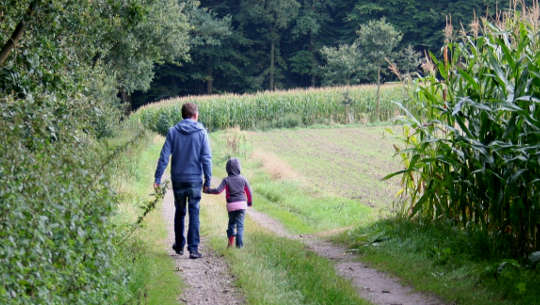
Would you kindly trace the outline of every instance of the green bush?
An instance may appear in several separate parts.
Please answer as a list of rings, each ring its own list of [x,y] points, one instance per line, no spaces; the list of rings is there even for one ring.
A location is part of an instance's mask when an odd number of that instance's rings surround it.
[[[111,157],[95,140],[98,132],[92,125],[100,113],[87,101],[64,101],[60,103],[50,96],[42,95],[20,101],[9,97],[0,99],[0,113],[2,120],[0,127],[0,214],[0,304],[123,304],[131,297],[127,285],[130,278],[118,255],[114,241],[118,231],[109,220],[116,207],[116,195],[110,186],[109,171],[106,166]]]
[[[523,255],[532,250],[540,247],[540,51],[537,7],[532,12],[508,14],[495,24],[485,21],[470,34],[464,35],[456,42],[448,43],[443,61],[432,56],[436,69],[432,74],[418,80],[414,98],[418,109],[426,109],[422,116],[410,115],[410,126],[404,129],[404,141],[406,149],[399,151],[407,167],[396,174],[403,174],[404,198],[409,202],[408,211],[411,215],[433,219],[448,219],[465,227],[476,227],[490,234],[493,240],[509,240],[514,255]]]

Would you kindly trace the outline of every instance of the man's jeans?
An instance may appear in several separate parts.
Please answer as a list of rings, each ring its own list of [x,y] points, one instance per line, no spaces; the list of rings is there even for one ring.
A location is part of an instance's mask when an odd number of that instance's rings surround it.
[[[197,252],[200,239],[199,234],[199,204],[201,197],[201,192],[202,182],[197,182],[193,183],[187,182],[173,182],[173,191],[175,199],[175,206],[176,208],[174,221],[175,237],[175,241],[177,249],[184,249],[186,242],[184,235],[186,208],[186,203],[187,203],[189,215],[189,225],[187,235],[188,252]]]
[[[243,238],[244,222],[245,210],[238,210],[234,211],[228,212],[229,220],[228,222],[227,237],[236,236],[236,247],[240,248],[243,247]],[[234,233],[236,227],[236,234]]]

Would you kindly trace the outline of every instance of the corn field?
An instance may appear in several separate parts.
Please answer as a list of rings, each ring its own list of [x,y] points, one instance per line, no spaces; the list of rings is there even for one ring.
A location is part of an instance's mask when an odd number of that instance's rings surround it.
[[[303,90],[297,89],[293,90],[240,95],[221,95],[177,98],[151,104],[140,109],[133,117],[141,120],[146,127],[165,135],[168,128],[182,120],[181,113],[181,105],[188,101],[196,103],[199,108],[199,119],[209,131],[229,128],[237,126],[244,129],[275,127],[283,127],[306,126],[314,124],[386,121],[400,114],[400,108],[393,102],[403,99],[404,91],[401,85],[383,85],[381,89],[381,103],[379,112],[375,114],[376,92],[376,87],[372,85],[324,88]]]
[[[409,114],[410,124],[404,128],[404,149],[397,149],[405,164],[405,169],[391,175],[402,174],[403,196],[406,209],[410,216],[436,220],[447,219],[466,228],[480,229],[499,242],[506,242],[516,255],[523,255],[540,248],[540,68],[539,9],[537,4],[532,8],[504,16],[493,22],[476,22],[470,33],[462,34],[455,42],[450,38],[441,60],[432,56],[434,71],[429,75],[417,80],[417,89],[412,99],[424,110],[422,116]]]

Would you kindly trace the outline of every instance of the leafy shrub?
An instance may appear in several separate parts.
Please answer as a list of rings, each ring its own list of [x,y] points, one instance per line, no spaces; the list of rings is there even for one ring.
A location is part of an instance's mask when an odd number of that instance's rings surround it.
[[[110,157],[103,151],[95,140],[96,132],[92,127],[98,113],[91,111],[94,107],[86,101],[65,101],[61,103],[49,96],[44,95],[20,101],[9,97],[0,99],[0,113],[2,120],[0,127],[0,204],[0,304],[123,304],[131,296],[126,287],[130,276],[121,265],[114,241],[117,232],[109,220],[115,208],[116,197],[110,186],[108,171],[106,165]],[[63,119],[58,121],[59,114]]]
[[[410,115],[410,127],[405,127],[404,142],[407,148],[399,152],[407,168],[395,174],[403,174],[404,198],[409,201],[408,211],[410,215],[439,220],[448,219],[465,227],[476,227],[490,234],[494,240],[510,240],[514,255],[522,255],[533,249],[539,249],[540,229],[540,54],[538,11],[537,5],[530,11],[524,10],[524,14],[512,13],[494,23],[484,20],[482,28],[477,24],[471,34],[464,35],[456,42],[451,42],[446,46],[443,61],[432,57],[436,70],[432,74],[418,80],[414,98],[418,107],[425,110],[423,116]]]

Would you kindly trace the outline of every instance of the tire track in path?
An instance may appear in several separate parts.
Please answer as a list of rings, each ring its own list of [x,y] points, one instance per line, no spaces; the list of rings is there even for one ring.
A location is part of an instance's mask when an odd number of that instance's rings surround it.
[[[189,259],[189,253],[185,250],[182,256],[176,254],[171,248],[174,241],[174,214],[175,210],[173,193],[170,189],[166,194],[163,203],[162,209],[163,217],[167,226],[168,235],[166,247],[169,254],[175,261],[176,267],[175,269],[177,274],[182,277],[186,286],[181,296],[178,297],[179,302],[189,305],[236,305],[245,304],[243,297],[239,290],[234,283],[234,278],[229,271],[228,267],[223,258],[211,250],[207,245],[205,237],[201,235],[201,241],[199,247],[200,252],[203,254],[203,258],[197,259]]]
[[[281,223],[265,214],[252,209],[248,209],[248,216],[263,227],[279,236],[300,241],[304,243],[307,248],[324,258],[334,261],[337,274],[345,278],[350,280],[360,296],[377,305],[444,305],[446,304],[434,296],[416,292],[413,288],[401,285],[397,278],[393,277],[388,274],[369,267],[365,263],[359,262],[355,256],[347,252],[346,249],[312,236],[291,234]]]

